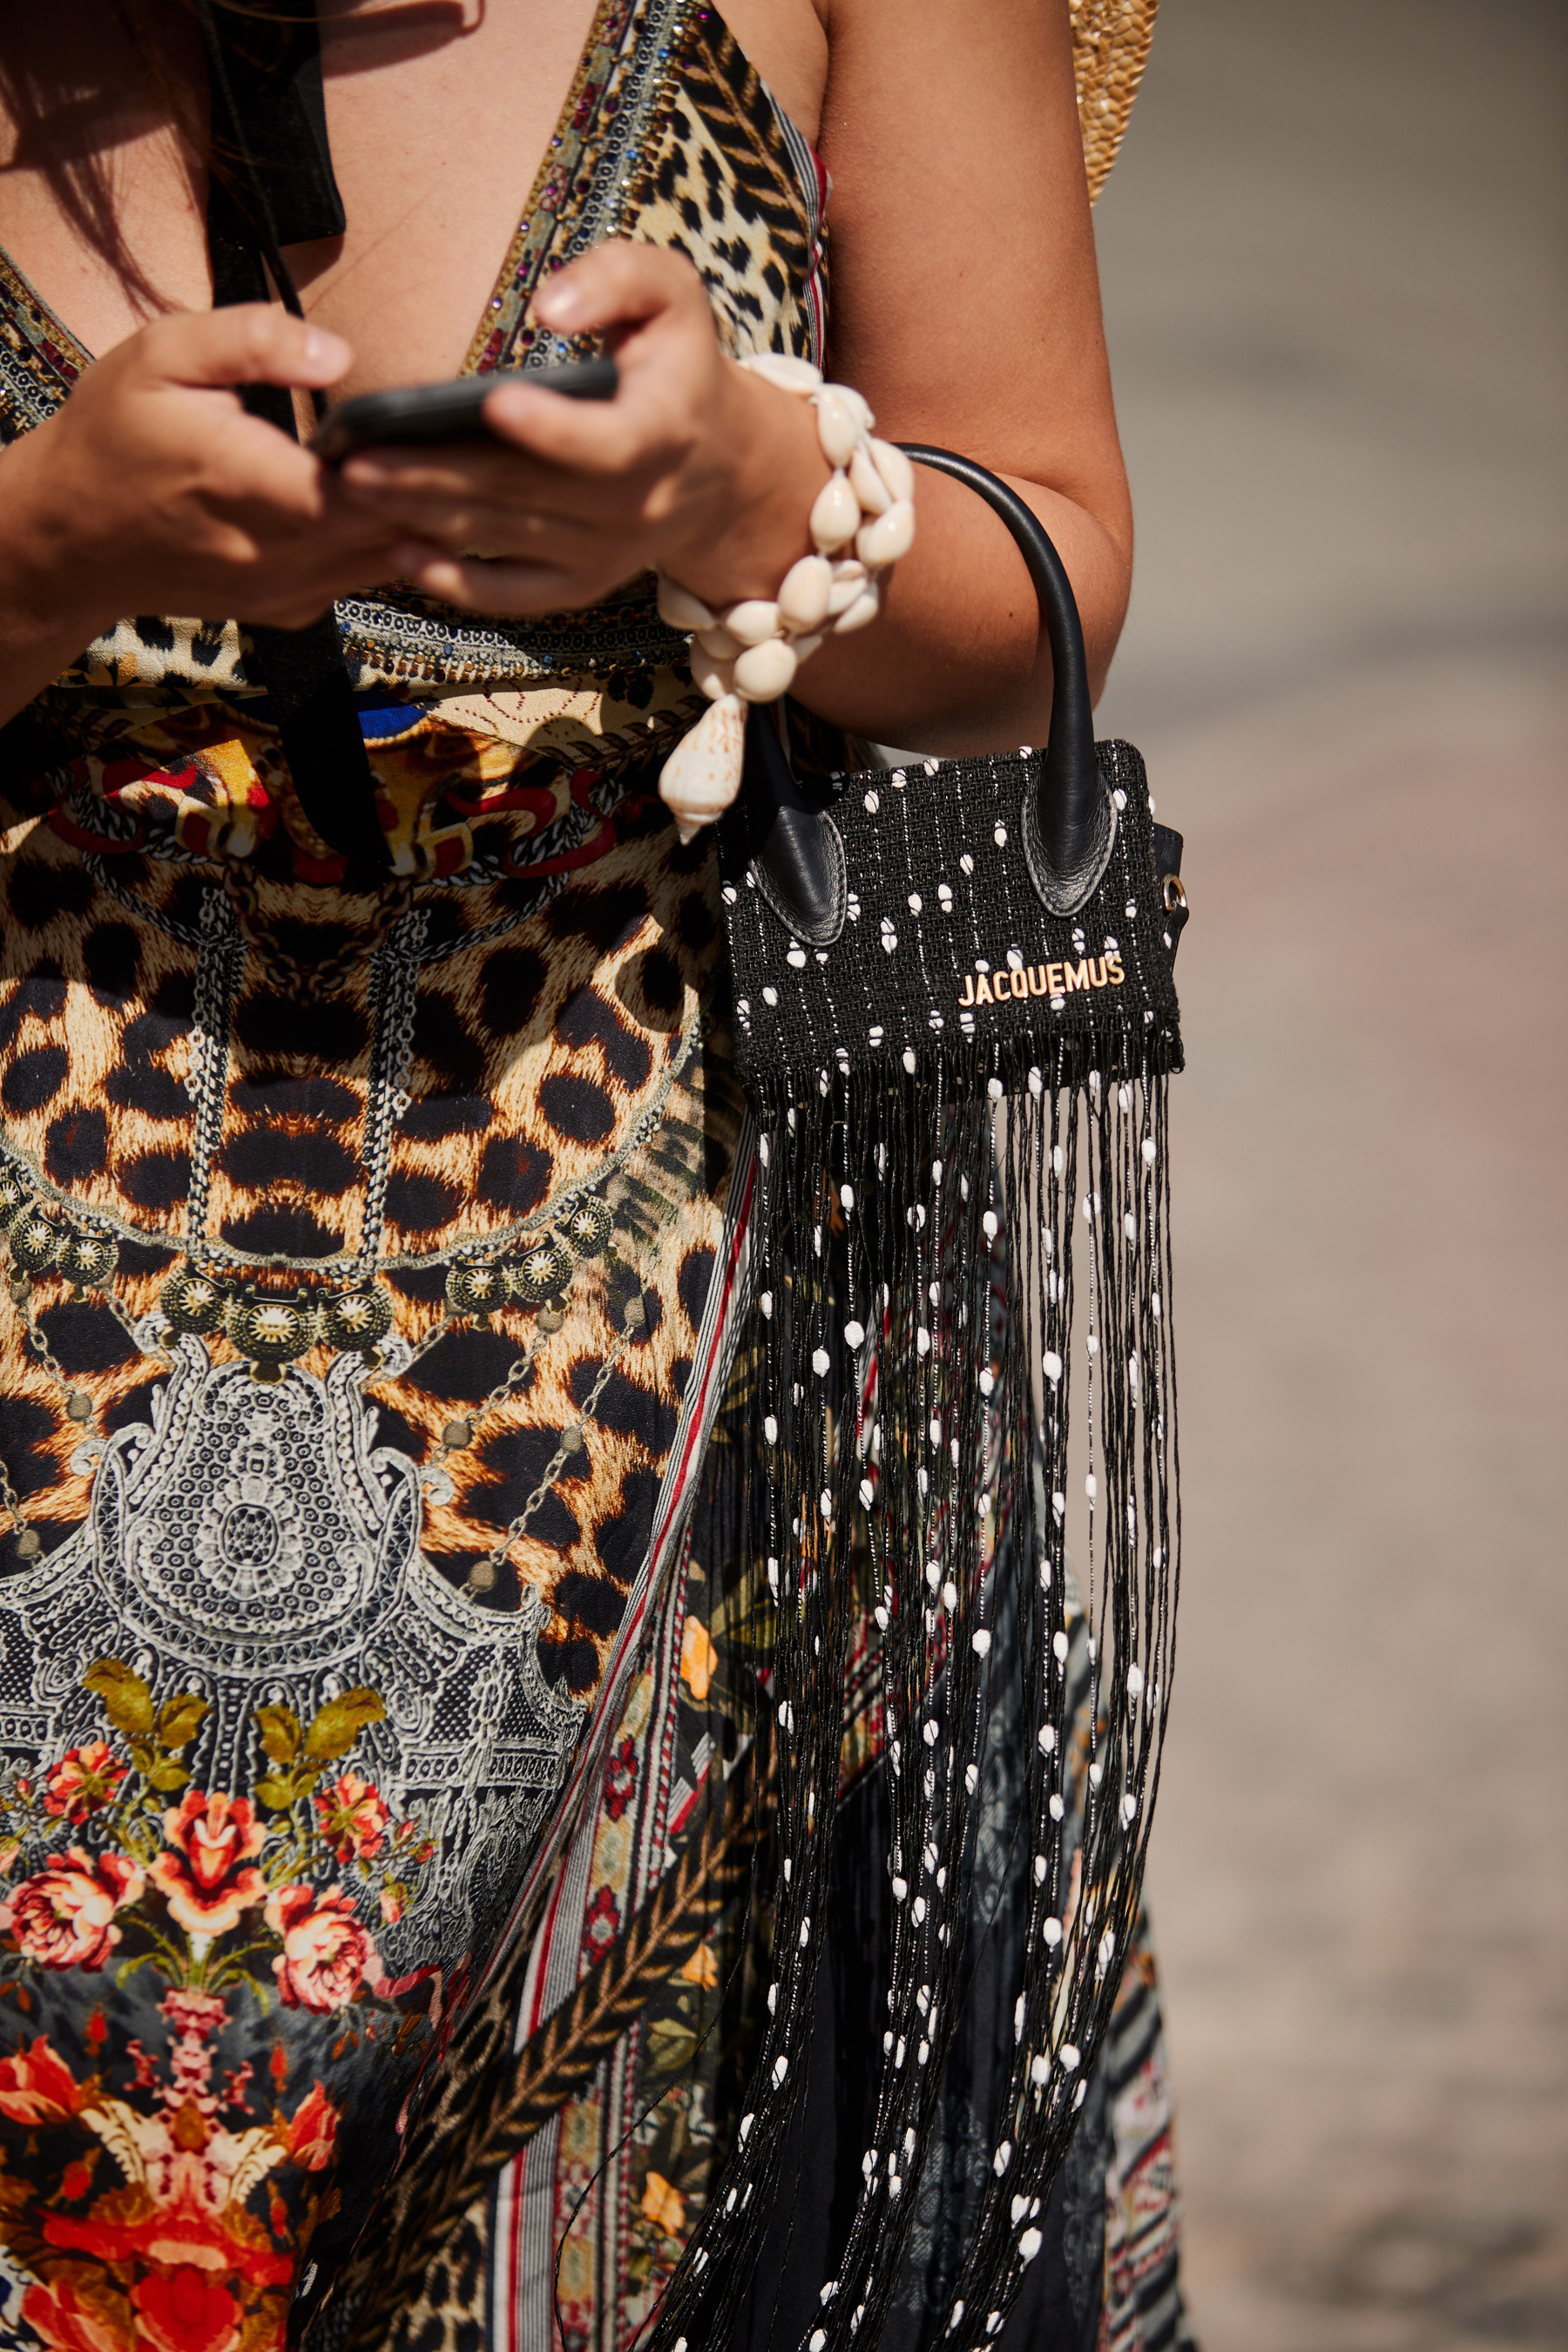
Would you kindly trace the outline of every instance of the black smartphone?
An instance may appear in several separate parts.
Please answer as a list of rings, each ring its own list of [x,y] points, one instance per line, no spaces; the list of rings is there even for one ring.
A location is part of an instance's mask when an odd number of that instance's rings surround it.
[[[338,463],[356,450],[381,444],[433,444],[481,437],[486,432],[482,407],[489,392],[500,384],[523,382],[572,398],[602,401],[615,397],[619,376],[614,359],[601,358],[526,370],[499,371],[460,378],[452,382],[359,395],[331,412],[311,437],[310,448],[328,463]]]

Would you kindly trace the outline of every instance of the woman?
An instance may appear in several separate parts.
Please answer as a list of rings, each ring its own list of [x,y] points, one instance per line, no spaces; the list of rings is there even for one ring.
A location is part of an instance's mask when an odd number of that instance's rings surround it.
[[[647,573],[711,605],[775,593],[828,473],[810,409],[742,356],[825,356],[826,191],[832,183],[831,373],[866,396],[887,435],[962,448],[1011,478],[1064,552],[1100,680],[1127,602],[1131,530],[1102,345],[1066,9],[858,0],[581,0],[169,9],[6,10],[2,55],[12,166],[0,181],[0,710],[8,830],[0,873],[0,1161],[13,1305],[0,1381],[6,1899],[0,1912],[8,2320],[22,2341],[188,2347],[320,2340],[626,2344],[653,2315],[736,2131],[767,1927],[767,1778],[752,1738],[766,1642],[723,1436],[745,1407],[747,1128],[728,1061],[712,835],[679,845],[655,787],[703,703]],[[1031,588],[1005,532],[965,490],[933,476],[872,625],[823,643],[794,688],[797,731],[952,751],[1043,737],[1051,680]],[[1180,2328],[1153,2001],[1140,1957],[1017,2341],[1155,2345]],[[603,347],[620,384],[604,406],[500,387],[481,441],[321,463],[292,436],[316,402]],[[734,2342],[782,2342],[817,2302],[841,2190],[803,2140]],[[923,2340],[963,2205],[963,2116],[932,2158],[891,2342]],[[877,1774],[874,1643],[846,1706],[845,1807]]]

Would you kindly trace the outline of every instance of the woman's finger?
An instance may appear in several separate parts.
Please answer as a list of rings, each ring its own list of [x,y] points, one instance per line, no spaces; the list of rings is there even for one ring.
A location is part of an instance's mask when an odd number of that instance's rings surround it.
[[[541,325],[558,336],[598,335],[649,319],[665,310],[689,310],[709,320],[707,299],[696,269],[686,257],[671,250],[625,240],[613,240],[596,246],[551,278],[533,298],[532,317]]]
[[[340,336],[262,303],[230,305],[212,311],[180,314],[154,321],[139,337],[141,365],[155,378],[185,386],[226,387],[256,382],[288,387],[323,388],[339,380],[353,362],[353,348]]]
[[[586,478],[623,475],[657,457],[664,422],[656,406],[625,381],[615,400],[604,403],[580,402],[542,388],[521,384],[500,385],[486,398],[486,425],[504,444],[546,467]]]
[[[394,548],[391,559],[394,575],[409,581],[426,595],[486,616],[509,617],[578,607],[593,603],[613,583],[584,580],[577,571],[557,563],[463,559],[424,542],[405,542]]]
[[[559,480],[551,497],[532,505],[513,490],[503,499],[457,495],[408,495],[398,488],[366,499],[360,511],[367,525],[388,535],[425,541],[451,551],[477,545],[527,561],[534,561],[536,550],[547,542],[579,540],[602,529],[606,518],[563,504]],[[625,512],[608,518],[625,523]]]
[[[346,496],[316,457],[263,420],[238,412],[220,420],[218,429],[206,437],[205,449],[186,487],[186,529],[199,533],[203,516],[241,526],[264,547],[296,544],[303,533],[327,555],[378,546],[407,534],[409,525]]]
[[[549,473],[543,464],[530,469],[526,453],[491,442],[450,444],[435,450],[393,446],[353,457],[338,470],[344,489],[367,503],[403,499],[497,500],[526,499],[535,485],[542,488]]]
[[[386,489],[426,495],[526,495],[519,462],[531,465],[537,481],[565,473],[586,480],[626,474],[639,465],[656,463],[668,433],[667,396],[649,384],[629,385],[623,380],[622,391],[614,401],[584,403],[534,385],[509,384],[492,389],[484,406],[488,437],[430,449],[390,445],[351,457],[339,470],[345,488],[361,496],[374,496]]]
[[[621,388],[610,402],[583,402],[523,380],[494,384],[485,402],[485,421],[496,444],[544,467],[590,479],[620,477],[677,460],[682,445],[681,417],[695,411],[693,394],[704,367],[718,363],[710,314],[700,279],[689,260],[671,252],[623,241],[597,247],[559,273],[535,299],[534,316],[554,331],[605,335],[618,346]],[[497,469],[494,445],[451,444],[437,451],[384,446],[355,454],[341,468],[346,488],[369,496],[395,484],[400,493],[454,497],[489,492],[498,498],[519,495],[516,479]]]

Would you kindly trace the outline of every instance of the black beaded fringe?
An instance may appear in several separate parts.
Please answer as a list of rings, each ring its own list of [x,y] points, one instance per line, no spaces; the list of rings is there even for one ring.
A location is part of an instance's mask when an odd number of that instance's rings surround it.
[[[1026,1958],[1016,1988],[1015,2051],[986,2190],[937,2341],[961,2352],[994,2340],[1042,2242],[1041,2220],[1105,2032],[1136,1916],[1171,1686],[1179,1545],[1168,1171],[1168,1074],[1130,1038],[1124,1066],[1078,1067],[1084,1054],[1061,1039],[1049,1066],[986,1045],[987,1076],[941,1055],[908,1085],[855,1076],[794,1106],[779,1101],[761,1148],[757,1214],[763,1350],[751,1502],[776,1616],[771,1683],[779,1856],[771,1989],[737,2140],[647,2340],[659,2352],[721,2346],[744,2294],[805,2080],[835,1824],[845,1671],[854,1616],[848,1533],[862,1513],[879,1586],[894,1932],[885,1955],[887,2019],[874,2102],[864,2119],[863,2191],[801,2352],[841,2352],[877,2344],[903,2257],[963,1988],[962,1973],[973,1854],[971,1819],[984,1767],[984,1659],[992,1640],[988,1536],[1004,1496],[1023,1557],[1017,1639],[1031,1723],[1026,1815],[1033,1855]],[[1071,1756],[1068,1653],[1086,1637],[1093,1690],[1087,1755]],[[1089,1544],[1074,1574],[1066,1557],[1070,1466],[1088,1500]],[[1081,1433],[1068,1421],[1074,1380],[1081,1383]],[[998,1325],[990,1307],[1000,1282],[1010,1310]]]

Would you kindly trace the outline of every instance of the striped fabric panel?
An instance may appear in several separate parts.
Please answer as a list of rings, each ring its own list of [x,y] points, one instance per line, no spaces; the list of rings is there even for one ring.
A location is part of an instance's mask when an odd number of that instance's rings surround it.
[[[1106,2073],[1112,2146],[1106,2183],[1107,2214],[1104,2301],[1099,2352],[1194,2352],[1179,2278],[1181,2215],[1173,2158],[1173,2106],[1167,2078],[1160,1995],[1147,1916],[1141,1915],[1101,2061]]]

